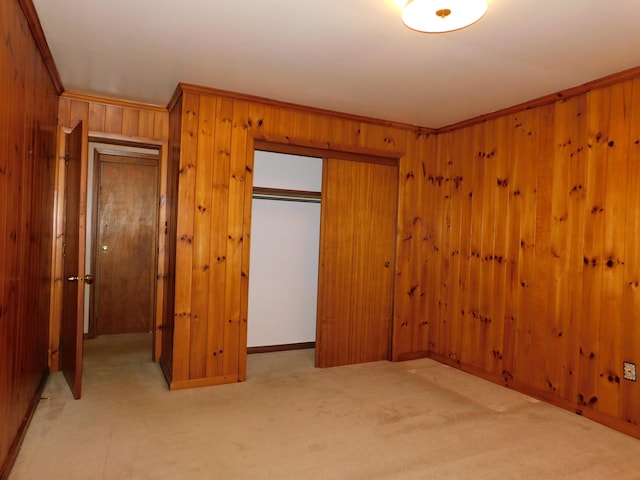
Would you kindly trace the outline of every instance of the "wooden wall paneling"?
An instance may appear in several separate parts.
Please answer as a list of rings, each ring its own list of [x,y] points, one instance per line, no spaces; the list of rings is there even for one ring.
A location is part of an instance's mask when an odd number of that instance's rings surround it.
[[[17,138],[15,128],[22,125],[13,118],[19,118],[19,112],[15,106],[15,98],[20,91],[15,91],[16,95],[9,95],[0,112],[0,125],[2,134],[0,146],[0,197],[0,233],[1,237],[0,248],[0,292],[3,318],[0,324],[0,338],[6,347],[0,350],[0,420],[5,427],[0,436],[0,466],[4,464],[17,431],[14,412],[19,410],[12,405],[13,397],[13,367],[17,351],[17,346],[15,341],[17,325],[17,313],[15,309],[15,299],[16,281],[18,274],[14,261],[19,253],[15,238],[15,216],[17,209],[12,207],[20,183],[15,177],[16,168],[20,165],[15,156],[13,142]],[[16,67],[3,60],[9,56],[4,43],[0,45],[3,50],[2,65],[0,72],[1,87],[15,89],[14,82],[9,75],[9,71]],[[3,14],[0,18],[3,28],[12,35],[16,35],[15,27],[11,28],[4,14],[14,14],[8,11],[9,2],[4,2],[0,7]]]
[[[622,339],[622,304],[625,257],[625,236],[627,205],[627,179],[629,146],[632,82],[626,81],[609,87],[611,93],[609,129],[606,134],[607,152],[607,184],[604,203],[604,231],[602,263],[602,311],[606,313],[607,321],[601,321],[598,333],[599,341],[599,353],[596,358],[598,374],[596,388],[596,395],[599,399],[595,406],[596,410],[614,417],[619,417],[620,384],[622,380],[622,351],[620,347]]]
[[[34,68],[37,62],[26,65],[23,78],[25,93],[23,101],[24,117],[22,136],[23,149],[22,154],[22,182],[20,189],[22,196],[19,208],[22,213],[19,226],[19,241],[22,246],[19,261],[19,269],[22,280],[17,298],[20,315],[15,341],[20,349],[14,365],[14,401],[26,412],[33,395],[32,389],[34,384],[37,385],[43,373],[40,358],[43,352],[36,349],[40,346],[37,341],[39,322],[37,307],[42,294],[34,299],[32,287],[39,284],[39,272],[32,262],[40,260],[40,253],[37,242],[40,224],[44,219],[38,217],[39,183],[42,178],[35,175],[37,151],[34,143],[37,127],[35,119],[37,112],[35,102],[37,73]],[[44,170],[40,175],[47,176],[51,170],[47,162],[53,158],[52,151],[45,152],[48,157],[38,167]],[[39,362],[41,367],[34,372],[32,365]],[[27,48],[17,55],[28,55]],[[33,351],[29,351],[28,345],[32,345]],[[40,215],[45,214],[48,210],[41,211]],[[15,207],[20,200],[14,202]],[[30,378],[35,374],[36,378]]]
[[[0,357],[0,472],[0,478],[7,478],[30,419],[37,405],[47,374],[47,348],[52,229],[53,174],[55,167],[55,132],[58,78],[54,66],[45,62],[38,39],[30,29],[35,27],[33,11],[12,0],[0,3],[0,28],[4,40],[0,45],[0,88],[3,93],[3,101],[0,110],[0,223]]]
[[[451,163],[446,181],[448,188],[451,205],[447,227],[450,233],[449,246],[446,251],[449,264],[449,274],[446,280],[447,297],[446,302],[446,316],[444,317],[447,322],[444,326],[448,332],[441,340],[443,354],[455,361],[459,360],[458,340],[462,330],[461,327],[460,306],[466,291],[462,279],[464,272],[464,266],[461,253],[465,248],[465,240],[462,235],[464,213],[464,209],[468,204],[468,200],[464,196],[464,168],[465,151],[468,146],[465,137],[468,131],[464,130],[456,135],[451,146],[452,152],[449,161]]]
[[[532,288],[535,278],[536,213],[536,166],[535,161],[537,149],[534,138],[527,133],[535,126],[533,123],[535,112],[522,112],[519,116],[522,127],[517,129],[513,140],[514,156],[519,159],[520,182],[518,200],[520,211],[520,237],[518,259],[518,288],[515,326],[513,367],[510,377],[519,382],[528,383],[530,371],[531,343],[531,330],[537,314],[532,314],[531,307],[533,299]]]
[[[562,101],[555,105],[554,139],[555,143],[554,160],[554,172],[551,196],[552,200],[550,243],[550,268],[552,281],[549,282],[549,304],[550,328],[547,333],[549,349],[552,354],[547,356],[545,370],[547,377],[548,390],[566,396],[568,378],[565,372],[570,362],[567,357],[570,353],[567,348],[572,332],[569,324],[570,318],[565,308],[571,303],[566,301],[572,294],[570,269],[572,252],[570,248],[571,241],[570,232],[577,219],[569,213],[570,196],[572,191],[570,175],[571,162],[579,135],[576,129],[579,125],[575,120],[577,103],[570,101]],[[572,212],[581,216],[583,212]]]
[[[80,121],[86,122],[88,118],[89,114],[90,104],[87,102],[75,100],[71,100],[69,123],[65,126],[72,128]]]
[[[139,136],[139,120],[140,110],[131,108],[124,108],[122,112],[122,124],[121,133],[126,136],[130,136],[132,137]]]
[[[586,96],[570,98],[566,103],[570,109],[570,114],[563,119],[557,119],[571,125],[571,141],[569,169],[568,214],[569,229],[567,233],[567,268],[569,277],[564,295],[564,307],[562,315],[566,318],[563,333],[565,340],[565,364],[564,373],[566,387],[563,391],[563,382],[560,383],[560,395],[571,402],[578,402],[578,377],[580,357],[580,331],[583,320],[582,312],[584,307],[583,294],[583,286],[585,225],[587,216],[586,200],[588,143],[586,123]],[[556,139],[556,145],[565,139]]]
[[[169,129],[168,118],[165,112],[160,111],[156,110],[154,113],[153,134],[152,138],[165,140],[167,138]]]
[[[562,362],[561,354],[562,350],[555,348],[549,340],[550,332],[556,332],[556,320],[553,314],[554,310],[550,302],[551,294],[550,286],[553,282],[549,275],[552,270],[551,236],[554,177],[556,173],[554,159],[554,109],[551,105],[535,110],[532,122],[531,135],[534,146],[535,158],[540,158],[537,162],[536,183],[536,219],[535,256],[535,273],[533,287],[533,304],[536,318],[531,320],[534,327],[531,334],[531,362],[529,367],[536,370],[530,380],[538,388],[553,391],[554,383],[550,381],[547,365],[551,363],[556,364]]]
[[[224,307],[225,315],[223,371],[226,376],[238,376],[240,365],[246,354],[246,345],[241,348],[239,344],[240,338],[247,334],[241,335],[240,330],[246,328],[246,324],[241,322],[241,306],[244,277],[248,271],[249,259],[243,257],[244,251],[243,210],[246,199],[245,182],[248,133],[248,124],[249,106],[246,102],[234,101],[232,123],[229,181],[229,207],[227,223],[227,252],[226,291]]]
[[[404,212],[411,208],[412,202],[425,204],[424,198],[417,197],[418,193],[424,191],[418,187],[427,174],[423,171],[415,172],[411,169],[407,170],[407,163],[404,158],[399,160],[399,181],[401,194],[398,198],[398,211],[396,243],[396,251],[394,305],[392,354],[395,361],[399,360],[398,351],[415,352],[420,349],[415,345],[420,343],[420,339],[412,327],[399,312],[410,311],[415,302],[411,302],[412,296],[419,295],[424,299],[424,287],[417,282],[414,274],[416,265],[424,263],[424,251],[415,249],[416,242],[411,242],[414,235],[423,238],[425,218],[421,216],[408,217]],[[422,143],[418,140],[415,154],[424,161]],[[424,324],[428,323],[424,309],[421,313]],[[424,338],[424,346],[426,350],[428,338]],[[411,263],[415,261],[413,269]]]
[[[89,131],[106,132],[106,105],[94,102],[89,103],[89,107],[88,126]]]
[[[444,250],[445,228],[444,220],[447,201],[445,187],[446,165],[448,157],[444,155],[446,142],[438,138],[433,164],[433,173],[427,178],[432,187],[431,202],[434,214],[429,219],[429,225],[427,233],[428,242],[426,261],[432,266],[429,270],[429,292],[427,296],[427,317],[430,324],[428,349],[440,352],[440,333],[442,329],[441,320],[442,311],[444,307],[444,299],[440,298],[443,287],[443,269],[442,254]]]
[[[265,121],[266,107],[264,104],[256,103],[249,103],[249,129],[253,138],[264,138],[264,125]],[[309,128],[311,129],[311,125]]]
[[[553,157],[553,106],[544,106],[534,112],[531,119],[531,126],[527,133],[533,144],[532,154],[531,158],[536,159],[535,210],[535,220],[534,273],[533,282],[530,288],[531,294],[529,306],[531,317],[529,323],[531,328],[529,362],[528,382],[541,390],[548,388],[548,381],[544,367],[547,356],[551,355],[555,356],[557,352],[549,352],[547,333],[550,329],[549,288],[551,213],[553,176],[554,172]]]
[[[152,138],[155,136],[154,131],[156,113],[152,111],[138,110],[138,122],[137,135],[144,138]],[[162,132],[158,132],[158,137],[163,137]]]
[[[407,139],[405,154],[399,161],[399,175],[396,259],[396,277],[394,293],[394,314],[393,331],[394,346],[392,352],[394,360],[423,356],[428,347],[429,337],[429,319],[427,309],[427,295],[430,290],[426,282],[427,256],[427,224],[431,223],[432,204],[426,192],[434,193],[427,182],[428,170],[433,161],[432,148],[435,144],[435,137],[424,133],[417,133]],[[407,313],[419,321],[407,322]],[[422,212],[415,212],[415,205],[423,206]],[[403,352],[402,358],[398,352]]]
[[[58,109],[58,126],[69,127],[71,124],[70,116],[71,116],[70,110],[71,108],[71,100],[72,99],[60,96],[59,100]]]
[[[292,127],[291,134],[293,138],[303,139],[307,139],[312,138],[312,134],[311,130],[312,126],[312,114],[305,112],[293,112],[293,118],[291,122]],[[249,118],[251,119],[251,114],[249,114]]]
[[[438,282],[434,286],[438,300],[437,304],[433,303],[434,310],[431,343],[434,349],[444,355],[448,353],[446,347],[450,335],[449,328],[452,321],[448,307],[448,301],[451,291],[458,288],[453,286],[450,276],[452,272],[451,265],[452,260],[450,257],[452,249],[451,245],[452,227],[452,193],[451,182],[454,159],[453,145],[451,136],[447,136],[444,142],[439,141],[436,157],[439,168],[438,184],[439,186],[438,197],[436,197],[436,207],[440,213],[435,219],[439,224],[439,240],[437,244],[437,249],[434,253],[439,265],[436,266]]]
[[[637,364],[640,357],[640,241],[640,214],[640,189],[636,188],[640,183],[640,79],[633,80],[629,112],[630,116],[629,120],[630,128],[628,147],[627,196],[627,212],[625,230],[625,255],[622,300],[622,315],[620,324],[622,339],[620,343],[622,361],[629,361]],[[620,386],[620,420],[636,426],[640,425],[640,382],[634,382],[623,380]]]
[[[209,242],[211,227],[212,205],[211,201],[212,193],[212,176],[214,152],[214,138],[216,101],[214,97],[199,96],[197,136],[197,162],[195,172],[195,202],[193,234],[193,263],[191,301],[192,308],[191,312],[189,378],[201,378],[206,376],[207,356],[207,338],[209,298],[210,260]]]
[[[598,401],[596,390],[599,342],[598,335],[602,313],[602,272],[605,199],[606,195],[608,142],[607,135],[609,127],[610,91],[606,89],[591,91],[587,96],[588,149],[587,156],[587,204],[584,247],[583,294],[584,305],[582,327],[580,333],[580,352],[578,404],[580,408],[593,408]]]
[[[494,323],[497,323],[497,319],[493,318],[494,299],[497,294],[494,254],[496,227],[497,218],[495,207],[498,188],[497,179],[497,160],[496,156],[500,154],[497,135],[502,127],[500,118],[489,123],[485,132],[485,147],[482,153],[482,159],[484,163],[483,196],[482,240],[481,244],[482,282],[480,289],[481,294],[479,314],[477,319],[479,327],[476,354],[480,361],[480,366],[486,371],[491,371],[492,357],[492,346],[491,342]]]
[[[24,63],[14,67],[19,77],[6,83],[12,89],[12,95],[8,95],[5,107],[10,115],[9,121],[4,127],[3,131],[7,132],[5,153],[9,159],[4,174],[8,180],[6,218],[2,236],[6,251],[4,261],[5,269],[4,274],[5,278],[2,302],[4,307],[2,316],[9,320],[4,323],[5,329],[1,334],[9,354],[3,369],[3,375],[7,380],[4,390],[6,410],[5,422],[7,434],[4,435],[3,459],[8,452],[10,445],[19,429],[21,418],[13,412],[25,412],[21,401],[16,402],[16,395],[20,394],[20,386],[16,384],[16,380],[24,380],[23,376],[15,377],[16,365],[23,353],[21,346],[17,344],[20,314],[19,295],[21,284],[20,260],[25,248],[20,227],[22,213],[21,208],[23,172],[23,163],[25,159],[24,131],[25,123],[25,106]],[[27,58],[24,42],[19,32],[14,30],[9,38],[17,43],[12,47],[13,53],[17,58]]]
[[[105,133],[116,134],[123,134],[123,108],[119,106],[113,105],[107,105],[105,115]]]
[[[207,342],[207,377],[222,377],[224,373],[224,338],[226,283],[227,259],[227,223],[229,207],[229,185],[230,171],[231,137],[233,117],[233,101],[226,99],[218,99],[215,114],[215,141],[213,161],[212,204],[212,212],[216,212],[211,218],[210,247],[211,268],[209,298],[210,305],[208,319]],[[262,123],[258,117],[257,124]]]
[[[471,330],[473,317],[469,314],[471,292],[476,288],[470,281],[472,257],[472,219],[474,212],[474,198],[473,189],[474,173],[477,163],[473,146],[473,131],[471,127],[456,131],[455,142],[460,148],[456,162],[459,168],[458,179],[459,185],[457,194],[460,198],[461,205],[460,224],[460,235],[461,239],[459,250],[460,271],[458,280],[459,298],[457,310],[453,310],[453,317],[456,323],[452,349],[456,363],[462,362],[465,358],[465,340]]]
[[[267,138],[276,134],[279,132],[279,120],[281,109],[271,105],[264,106],[263,121],[261,127],[264,137]],[[314,118],[311,129],[314,133],[314,137],[321,130],[320,126],[316,122],[317,118]]]
[[[490,324],[489,351],[489,371],[498,375],[503,373],[503,357],[506,322],[505,317],[505,308],[507,292],[507,272],[510,259],[507,254],[507,250],[510,232],[515,226],[508,222],[511,205],[510,199],[513,186],[513,157],[511,145],[513,117],[506,116],[497,121],[496,152],[495,204],[493,208],[495,212],[495,234],[493,249],[489,256],[489,261],[493,263],[495,283],[495,288],[492,307],[490,316],[492,320]]]
[[[183,99],[182,120],[182,136],[179,170],[178,197],[177,202],[180,213],[177,220],[177,232],[175,278],[175,294],[173,340],[173,356],[172,381],[184,381],[189,379],[190,346],[192,317],[192,277],[196,171],[197,166],[199,97],[195,95],[186,95]]]
[[[439,317],[440,335],[437,341],[442,355],[452,357],[451,347],[454,333],[453,327],[456,321],[453,303],[459,292],[458,278],[459,272],[459,262],[457,256],[459,249],[459,236],[455,233],[459,231],[460,225],[459,212],[456,212],[456,207],[459,203],[458,192],[456,187],[455,168],[459,158],[458,152],[460,145],[451,138],[447,149],[449,153],[442,159],[443,177],[442,181],[443,189],[442,193],[444,209],[442,218],[441,265],[441,299],[439,303]]]
[[[411,336],[410,349],[400,349],[399,352],[411,352],[419,356],[424,356],[428,350],[429,334],[429,319],[427,315],[427,300],[426,293],[429,288],[427,277],[428,266],[425,255],[427,244],[425,227],[428,213],[425,209],[427,204],[425,191],[427,184],[427,165],[434,163],[436,143],[436,136],[422,131],[415,134],[416,142],[408,135],[406,154],[400,159],[399,170],[399,198],[404,198],[404,205],[403,210],[398,209],[398,227],[397,236],[399,241],[398,245],[408,251],[406,265],[402,271],[410,280],[405,294],[409,301],[408,308],[395,307],[396,317],[406,320],[407,316],[416,320],[407,323],[411,326]],[[412,188],[402,184],[403,175],[402,170],[409,170],[414,173],[411,178]],[[400,227],[404,222],[407,226],[406,233]],[[418,144],[415,150],[409,145]],[[424,206],[416,211],[416,205]],[[408,241],[403,240],[410,237]]]
[[[437,308],[438,297],[440,286],[440,257],[439,253],[440,246],[442,213],[440,209],[442,196],[441,192],[442,184],[441,180],[442,174],[441,165],[438,159],[443,157],[440,153],[445,139],[438,137],[433,159],[427,167],[427,180],[425,200],[428,209],[425,218],[425,261],[428,267],[427,286],[425,294],[426,298],[425,316],[429,324],[429,331],[427,351],[438,351],[437,346],[440,328],[439,321],[439,312]],[[410,247],[412,238],[409,231],[404,235],[408,240]],[[411,284],[408,293],[415,292],[416,284]],[[411,169],[411,179],[415,176]]]
[[[509,159],[507,165],[508,172],[498,178],[507,178],[507,184],[502,186],[507,187],[506,198],[508,206],[504,224],[505,231],[504,258],[504,309],[502,313],[503,324],[500,350],[501,376],[507,386],[512,378],[513,362],[515,352],[514,348],[516,328],[516,319],[519,289],[518,278],[520,245],[521,189],[522,181],[520,165],[522,161],[514,145],[514,139],[519,129],[523,129],[519,115],[509,115],[507,121],[505,133],[508,137],[508,151]]]
[[[472,215],[469,235],[471,239],[470,248],[471,252],[469,282],[473,287],[469,295],[465,324],[467,333],[464,339],[460,355],[462,361],[476,366],[479,361],[479,345],[481,308],[480,303],[482,294],[481,289],[483,284],[482,271],[483,264],[482,257],[482,248],[483,230],[482,226],[484,207],[484,183],[486,159],[484,134],[485,123],[471,127],[471,137],[470,150],[467,154],[469,158],[468,162],[473,164],[473,173],[471,181],[471,188],[469,194],[472,199]]]

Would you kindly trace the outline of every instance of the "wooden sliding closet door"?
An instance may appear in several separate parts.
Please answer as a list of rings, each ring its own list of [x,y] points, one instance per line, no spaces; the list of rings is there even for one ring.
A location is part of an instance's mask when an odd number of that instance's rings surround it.
[[[322,194],[316,352],[316,367],[326,367],[389,359],[392,306],[392,291],[394,272],[397,189],[397,166],[331,159],[324,159]]]

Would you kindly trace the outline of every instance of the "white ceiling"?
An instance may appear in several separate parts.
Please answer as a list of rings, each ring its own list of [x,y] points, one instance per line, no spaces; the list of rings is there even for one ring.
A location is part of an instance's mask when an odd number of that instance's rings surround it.
[[[306,105],[435,128],[494,111],[640,65],[640,0],[489,0],[489,10],[483,19],[469,28],[446,34],[421,34],[408,29],[400,21],[400,0],[33,0],[66,90],[86,92],[165,106],[179,81]]]

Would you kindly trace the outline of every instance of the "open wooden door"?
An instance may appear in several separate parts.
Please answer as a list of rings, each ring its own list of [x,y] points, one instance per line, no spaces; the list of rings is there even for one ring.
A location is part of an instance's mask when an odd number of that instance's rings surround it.
[[[84,214],[80,209],[84,204],[82,196],[83,175],[86,186],[86,169],[82,161],[82,155],[86,144],[87,132],[83,122],[80,122],[67,137],[64,212],[65,223],[64,230],[63,265],[63,295],[60,347],[61,368],[73,394],[76,399],[81,397],[84,318],[84,237],[85,233]]]
[[[397,193],[397,165],[325,159],[323,170],[317,324],[316,347],[316,366],[323,367],[351,364],[388,359],[390,355],[392,301],[394,272]]]

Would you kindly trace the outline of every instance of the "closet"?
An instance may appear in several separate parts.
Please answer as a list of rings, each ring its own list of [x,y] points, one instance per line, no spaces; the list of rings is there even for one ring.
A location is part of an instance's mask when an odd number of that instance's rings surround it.
[[[397,261],[419,246],[421,236],[406,236],[416,223],[403,221],[415,206],[403,202],[404,195],[416,186],[415,173],[406,171],[406,145],[416,145],[415,131],[370,120],[205,88],[180,84],[169,105],[169,162],[167,207],[172,214],[168,226],[168,270],[162,352],[160,362],[171,389],[236,382],[245,380],[249,324],[249,290],[251,271],[252,221],[254,205],[254,174],[256,150],[323,158],[322,198],[319,255],[316,365],[321,367],[384,359],[397,360],[424,354],[426,345],[412,343],[421,328],[409,318],[418,313],[421,297],[415,294],[419,267],[405,263],[400,271]],[[401,323],[396,320],[404,313],[408,314]],[[409,156],[415,162],[415,150]]]

